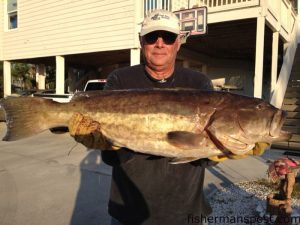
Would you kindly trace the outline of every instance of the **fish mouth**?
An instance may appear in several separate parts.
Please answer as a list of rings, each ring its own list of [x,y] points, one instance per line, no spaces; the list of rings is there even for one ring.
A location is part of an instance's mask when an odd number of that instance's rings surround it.
[[[290,132],[281,130],[285,120],[287,116],[287,114],[286,112],[282,110],[278,110],[274,115],[270,126],[270,130],[269,133],[271,137],[276,138],[277,141],[286,141],[290,139],[292,135]]]

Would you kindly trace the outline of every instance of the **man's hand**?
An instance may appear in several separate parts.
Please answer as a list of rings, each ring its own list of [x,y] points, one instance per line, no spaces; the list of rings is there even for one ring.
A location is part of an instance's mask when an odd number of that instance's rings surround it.
[[[224,161],[228,159],[240,159],[248,157],[250,155],[254,155],[259,156],[263,154],[266,149],[270,146],[270,144],[260,142],[262,143],[256,143],[254,148],[246,153],[241,155],[232,154],[217,156],[209,157],[209,159],[213,161],[220,162]]]
[[[113,146],[112,145],[103,135],[101,131],[101,127],[99,123],[98,122],[93,120],[89,117],[83,115],[79,113],[75,113],[72,117],[69,122],[69,126],[68,126],[70,134],[76,141],[84,145],[88,148],[91,148],[105,150],[116,150],[117,148]]]
[[[269,143],[259,142],[260,143],[256,143],[254,148],[250,151],[247,154],[259,156],[263,154],[267,148],[268,149],[270,146],[270,144]]]

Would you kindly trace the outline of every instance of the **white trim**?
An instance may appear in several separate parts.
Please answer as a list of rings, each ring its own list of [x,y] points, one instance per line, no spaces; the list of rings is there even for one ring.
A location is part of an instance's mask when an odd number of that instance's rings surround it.
[[[144,13],[143,11],[144,7],[144,3],[141,1],[136,1],[135,4],[135,18],[134,16],[135,21],[134,26],[135,26],[134,43],[134,47],[136,48],[140,48],[139,34],[141,30],[141,25],[143,21],[144,17]]]
[[[290,75],[294,61],[294,59],[297,47],[297,41],[296,36],[297,28],[297,24],[295,24],[295,26],[292,32],[291,39],[290,43],[285,43],[284,46],[284,54],[282,66],[280,71],[276,85],[272,97],[271,95],[271,99],[270,103],[275,106],[279,108],[281,108],[284,98],[285,94],[288,84]]]
[[[257,22],[256,41],[256,47],[255,66],[254,85],[254,97],[261,98],[262,96],[263,73],[263,66],[264,56],[263,58],[264,52],[264,46],[265,26],[265,16],[261,16],[257,18]]]
[[[136,1],[135,4],[135,18],[134,16],[135,21],[134,26],[135,26],[134,38],[134,48],[131,48],[130,51],[130,64],[131,66],[140,64],[140,45],[139,34],[141,29],[141,25],[144,17],[144,13],[143,9],[145,8],[144,5],[144,1]]]
[[[9,31],[8,26],[8,18],[7,13],[8,15],[7,8],[7,0],[4,0],[3,3],[3,18],[4,16],[3,21],[3,27],[4,25],[3,29],[5,32]]]
[[[279,32],[277,31],[275,32],[273,32],[272,43],[272,57],[271,74],[271,96],[273,92],[274,92],[276,84],[277,79],[278,57],[278,52],[279,36]]]
[[[300,0],[298,0],[298,10],[297,25],[298,25],[297,28],[298,26],[297,31],[297,43],[300,43]]]
[[[8,0],[5,0],[3,1],[4,5],[4,20],[3,18],[4,26],[4,31],[8,32],[9,31],[16,31],[14,30],[18,29],[19,25],[18,8],[18,3],[17,6],[16,10],[13,10],[8,12],[7,8],[8,6]],[[9,28],[10,25],[9,20],[9,14],[16,14],[17,16],[17,24],[16,28]]]
[[[261,8],[259,7],[253,7],[255,8],[243,9],[239,9],[231,11],[226,11],[218,13],[210,13],[209,8],[208,9],[208,24],[215,23],[231,21],[244,19],[255,18],[259,16],[260,16],[261,10]]]
[[[133,48],[135,49],[131,49],[130,52],[130,64],[131,66],[140,64],[140,48]]]
[[[46,78],[45,74],[46,76],[45,71],[45,65],[43,64],[38,64],[40,65],[36,65],[36,80],[38,85],[38,89],[42,90],[45,89],[45,76]]]
[[[11,62],[9,61],[4,61],[3,64],[3,79],[4,93],[4,97],[8,97],[7,96],[11,95]]]
[[[64,94],[65,76],[65,60],[63,56],[56,56],[56,94]]]

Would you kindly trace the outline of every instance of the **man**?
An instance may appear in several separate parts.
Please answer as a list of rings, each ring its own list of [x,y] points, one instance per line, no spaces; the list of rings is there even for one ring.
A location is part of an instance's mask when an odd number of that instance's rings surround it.
[[[197,224],[203,224],[198,220],[212,213],[203,193],[203,187],[205,167],[213,162],[206,159],[198,160],[194,162],[175,165],[169,163],[168,158],[140,154],[124,148],[116,151],[102,151],[103,162],[113,166],[111,190],[109,204],[109,213],[115,219],[114,224],[135,225],[176,225],[193,224],[197,218]],[[178,18],[170,11],[158,10],[151,13],[143,22],[140,34],[140,41],[145,64],[118,69],[112,72],[107,79],[106,90],[121,89],[152,88],[195,88],[205,90],[213,90],[212,83],[204,74],[175,66],[176,57],[181,45],[181,38]],[[101,126],[88,118],[75,115],[69,126],[71,135],[78,141],[89,147],[103,149],[114,149],[101,134]],[[93,138],[80,139],[80,134],[92,132]]]

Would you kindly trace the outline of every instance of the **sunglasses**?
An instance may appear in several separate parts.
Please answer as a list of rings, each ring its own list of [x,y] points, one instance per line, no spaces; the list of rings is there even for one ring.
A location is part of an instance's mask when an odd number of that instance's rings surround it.
[[[165,31],[156,31],[149,33],[144,36],[144,40],[145,40],[147,44],[155,44],[159,37],[161,37],[162,38],[165,44],[169,45],[174,44],[174,43],[176,40],[178,35],[177,34]]]

